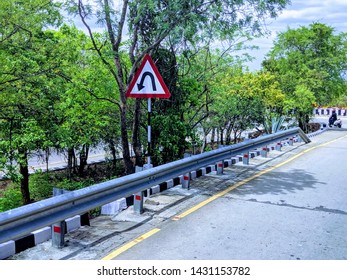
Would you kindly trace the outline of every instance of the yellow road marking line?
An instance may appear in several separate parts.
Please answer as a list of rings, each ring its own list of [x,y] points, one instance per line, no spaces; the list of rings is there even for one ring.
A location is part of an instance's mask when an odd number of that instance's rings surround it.
[[[300,153],[285,161],[267,169],[260,172],[233,185],[211,197],[203,201],[186,211],[179,215],[175,216],[172,220],[176,221],[181,219],[196,211],[211,202],[223,196],[234,189],[238,188],[238,187],[243,185],[250,181],[267,173],[281,166],[286,164],[308,152],[320,147],[324,146],[339,140],[340,139],[347,137],[347,135],[336,139],[319,145],[308,149]],[[146,239],[160,231],[160,228],[155,228],[138,237],[132,241],[126,244],[112,252],[108,255],[101,259],[103,260],[110,260],[114,258]]]
[[[341,139],[347,137],[347,135],[341,137],[336,139],[319,145],[314,147],[312,147],[296,155],[285,161],[267,169],[260,172],[233,185],[229,187],[225,190],[220,192],[213,196],[201,202],[193,207],[182,213],[172,218],[172,220],[177,221],[185,217],[201,208],[211,202],[233,190],[269,172],[288,163],[301,156],[319,147],[322,147],[332,143]]]
[[[122,253],[126,251],[137,244],[155,234],[161,230],[158,228],[154,228],[148,232],[138,237],[132,241],[124,245],[103,258],[101,259],[104,260],[110,260],[116,257]]]

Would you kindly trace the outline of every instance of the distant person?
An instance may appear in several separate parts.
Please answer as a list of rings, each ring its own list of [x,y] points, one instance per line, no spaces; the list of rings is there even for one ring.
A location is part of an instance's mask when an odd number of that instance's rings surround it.
[[[337,115],[335,110],[333,110],[332,113],[331,117],[329,119],[329,126],[332,126],[337,119]]]

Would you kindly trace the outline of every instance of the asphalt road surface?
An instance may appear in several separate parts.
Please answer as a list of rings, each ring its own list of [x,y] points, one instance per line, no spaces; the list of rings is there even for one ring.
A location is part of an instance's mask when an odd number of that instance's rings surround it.
[[[325,132],[312,138],[309,144],[297,143],[293,146],[284,146],[281,152],[272,150],[267,158],[257,157],[250,160],[250,164],[246,166],[241,163],[225,169],[223,176],[211,173],[192,181],[190,190],[178,186],[152,196],[145,201],[145,212],[141,215],[135,214],[131,206],[115,216],[100,216],[91,220],[91,225],[73,231],[65,236],[66,247],[59,249],[52,247],[50,240],[15,255],[10,259],[25,260],[57,259],[86,260],[105,260],[112,259],[135,260],[327,260],[347,260],[347,130]]]
[[[285,161],[271,168],[265,169],[262,175],[249,181],[198,209],[193,209],[189,215],[172,220],[159,228],[147,238],[140,238],[135,246],[125,249],[119,254],[109,255],[114,259],[137,260],[169,259],[180,260],[185,259],[192,260],[199,259],[224,260],[228,259],[247,260],[278,260],[282,259],[289,260],[303,259],[310,260],[347,260],[347,132],[328,132],[325,144],[320,144],[297,154]]]

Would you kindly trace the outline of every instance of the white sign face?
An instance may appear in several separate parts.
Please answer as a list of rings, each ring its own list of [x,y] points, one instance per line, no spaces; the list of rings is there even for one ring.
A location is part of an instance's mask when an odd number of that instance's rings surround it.
[[[144,58],[139,69],[136,74],[127,91],[126,95],[127,97],[142,98],[170,98],[170,94],[168,89],[165,84],[159,72],[150,56],[147,54]]]
[[[159,81],[158,77],[157,77],[155,72],[148,61],[147,60],[143,68],[136,81],[134,86],[130,92],[130,94],[165,94],[165,92]]]

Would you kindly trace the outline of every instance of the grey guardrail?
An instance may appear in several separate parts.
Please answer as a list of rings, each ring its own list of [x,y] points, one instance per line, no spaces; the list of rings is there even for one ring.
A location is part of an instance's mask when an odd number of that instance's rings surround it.
[[[187,173],[219,162],[244,152],[248,152],[253,150],[290,137],[299,136],[305,142],[309,144],[310,140],[300,128],[294,128],[276,133],[263,136],[237,144],[225,147],[215,150],[186,158],[166,164],[136,173],[91,186],[37,202],[7,211],[0,213],[0,244],[10,240],[14,240],[24,236],[33,231],[48,226],[66,219],[86,212],[121,198],[129,196],[176,177]]]

